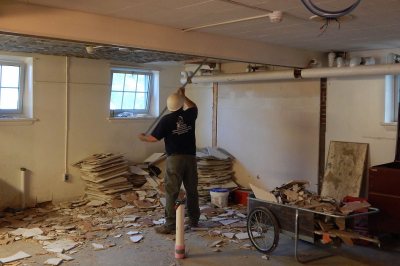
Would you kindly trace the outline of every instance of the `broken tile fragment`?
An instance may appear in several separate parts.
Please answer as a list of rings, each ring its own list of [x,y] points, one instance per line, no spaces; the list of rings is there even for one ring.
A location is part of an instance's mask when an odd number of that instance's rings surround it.
[[[47,259],[44,263],[46,265],[54,265],[56,266],[61,264],[63,260],[62,258],[51,258]]]
[[[25,238],[30,238],[34,236],[43,234],[43,231],[39,228],[34,228],[30,229],[24,228],[19,228],[15,230],[10,232],[11,235],[17,236],[21,236]]]
[[[244,244],[239,248],[244,249],[249,249],[253,246],[251,244],[247,243],[245,244]]]
[[[134,235],[130,237],[130,240],[135,243],[136,243],[142,240],[143,239],[143,235]]]
[[[210,247],[215,247],[221,243],[222,243],[222,240],[219,240],[215,241],[208,246]]]
[[[111,202],[111,206],[114,208],[121,208],[125,206],[126,206],[127,203],[126,202],[122,200],[115,199]]]
[[[125,234],[129,235],[136,235],[140,233],[139,231],[130,231]]]
[[[104,246],[101,244],[96,243],[92,243],[92,248],[93,246],[94,250],[100,250],[104,249]]]
[[[59,253],[58,252],[57,257],[58,257],[66,261],[70,261],[75,259],[65,254]]]
[[[0,258],[0,262],[5,263],[13,262],[19,260],[31,257],[31,255],[22,251],[20,251],[15,254],[11,256],[3,258]]]
[[[237,222],[241,220],[238,219],[227,219],[223,220],[220,220],[219,222],[224,225],[229,225]]]
[[[132,215],[128,215],[130,216],[125,216],[123,219],[124,222],[135,222],[139,217],[140,216]]]
[[[158,220],[153,220],[153,224],[156,225],[160,225],[165,224],[166,221],[165,218],[162,218]]]
[[[107,203],[105,201],[97,200],[93,200],[91,201],[85,205],[87,206],[94,207],[98,207],[103,205]]]
[[[241,240],[248,239],[249,237],[248,233],[246,232],[242,233],[238,233],[234,236],[238,239]]]
[[[78,214],[77,217],[79,219],[80,219],[84,220],[89,218],[93,215],[86,215]]]
[[[68,251],[76,247],[79,243],[69,239],[60,239],[62,240],[57,240],[53,242],[44,241],[43,246],[44,249],[50,252],[58,253],[62,253],[66,251]]]
[[[223,236],[228,237],[226,238],[232,239],[235,235],[235,233],[231,233],[229,232],[227,233],[223,233]]]

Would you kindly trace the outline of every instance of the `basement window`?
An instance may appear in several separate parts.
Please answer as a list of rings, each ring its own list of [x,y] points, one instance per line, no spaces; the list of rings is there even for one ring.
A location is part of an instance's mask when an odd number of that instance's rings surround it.
[[[0,118],[6,118],[13,117],[13,115],[20,114],[23,112],[23,104],[24,82],[24,71],[25,67],[24,63],[16,62],[9,62],[0,60]]]
[[[113,67],[111,70],[111,79],[110,112],[110,118],[139,118],[153,115],[152,114],[152,99],[156,95],[158,95],[158,71],[147,70],[128,68]]]
[[[384,123],[386,124],[390,124],[398,122],[398,117],[400,98],[400,75],[386,75],[385,78],[385,118]]]

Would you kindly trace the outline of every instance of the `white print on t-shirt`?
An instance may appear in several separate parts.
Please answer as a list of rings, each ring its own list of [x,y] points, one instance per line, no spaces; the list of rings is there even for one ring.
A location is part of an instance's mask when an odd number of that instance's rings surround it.
[[[187,125],[184,121],[182,116],[179,116],[178,119],[177,124],[176,122],[177,128],[171,132],[174,134],[178,134],[179,135],[187,133],[188,131],[192,129],[192,127]]]

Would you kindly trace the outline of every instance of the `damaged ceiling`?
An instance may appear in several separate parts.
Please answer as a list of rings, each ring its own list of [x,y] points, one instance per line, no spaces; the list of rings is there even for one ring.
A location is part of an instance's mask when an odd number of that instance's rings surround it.
[[[187,61],[194,61],[198,60],[198,57],[189,55],[163,52],[149,50],[137,49],[129,47],[119,47],[107,45],[95,44],[88,44],[79,42],[41,38],[37,37],[4,34],[0,34],[0,50],[5,51],[13,52],[36,53],[48,55],[67,56],[82,58],[97,59],[135,63],[142,63],[161,62],[174,61],[178,62]],[[86,47],[91,47],[92,49],[89,54]]]

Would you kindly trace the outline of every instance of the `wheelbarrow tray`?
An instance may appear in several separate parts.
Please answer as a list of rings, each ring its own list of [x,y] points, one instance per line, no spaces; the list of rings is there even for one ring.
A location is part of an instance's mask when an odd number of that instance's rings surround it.
[[[287,205],[271,202],[266,201],[255,198],[254,194],[250,194],[248,200],[248,214],[252,210],[258,207],[264,207],[271,211],[277,220],[279,225],[280,231],[286,235],[294,237],[295,232],[295,223],[296,209]],[[314,234],[315,229],[314,226],[314,213],[306,211],[299,210],[299,215],[298,219],[302,222],[299,223],[299,239],[312,243],[314,243],[315,239]]]

